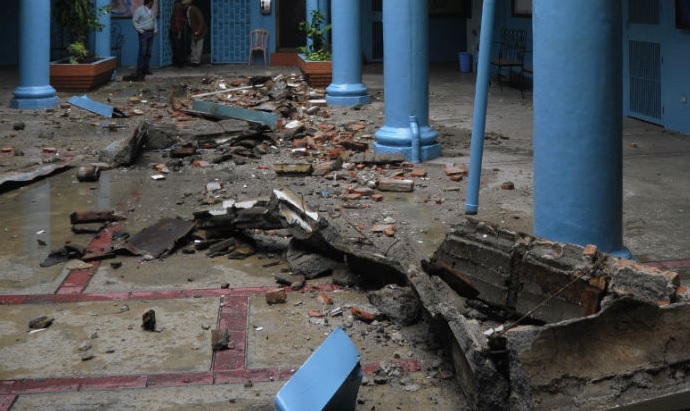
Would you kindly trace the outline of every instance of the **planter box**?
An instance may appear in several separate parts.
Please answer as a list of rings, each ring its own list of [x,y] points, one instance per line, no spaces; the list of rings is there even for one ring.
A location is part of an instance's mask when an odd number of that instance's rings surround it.
[[[330,85],[332,81],[332,61],[311,61],[305,60],[304,55],[300,53],[298,64],[303,75],[312,87],[326,87]]]
[[[50,63],[50,84],[58,91],[84,92],[92,89],[109,81],[117,65],[117,57],[106,57],[90,63],[70,64],[67,59],[58,60]]]

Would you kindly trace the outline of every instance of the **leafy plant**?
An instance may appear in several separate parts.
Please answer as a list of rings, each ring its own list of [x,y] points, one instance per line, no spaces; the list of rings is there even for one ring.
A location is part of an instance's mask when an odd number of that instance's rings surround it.
[[[85,58],[89,53],[89,51],[81,41],[77,41],[69,44],[66,49],[69,56],[69,60],[70,64],[77,64]]]
[[[99,22],[99,16],[110,13],[111,9],[110,4],[97,8],[93,0],[55,0],[54,5],[54,14],[56,22],[66,30],[69,38],[69,44],[66,50],[70,56],[70,63],[74,64],[84,59],[88,54],[87,40],[89,33],[93,31],[98,32],[103,31],[104,25]]]
[[[327,33],[331,28],[331,24],[325,25],[325,15],[316,9],[311,11],[309,20],[300,22],[299,29],[305,33],[310,42],[305,46],[300,47],[299,50],[303,52],[307,60],[318,61],[331,60],[331,52],[330,45],[328,41]]]

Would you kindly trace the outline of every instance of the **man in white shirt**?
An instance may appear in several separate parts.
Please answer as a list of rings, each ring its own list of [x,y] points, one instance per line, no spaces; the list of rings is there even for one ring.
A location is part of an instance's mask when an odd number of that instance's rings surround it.
[[[154,36],[157,34],[157,21],[156,16],[152,9],[154,0],[144,0],[144,4],[135,10],[132,20],[135,29],[138,33],[139,42],[138,45],[137,71],[133,79],[140,80],[144,80],[145,76],[151,74],[149,65]]]

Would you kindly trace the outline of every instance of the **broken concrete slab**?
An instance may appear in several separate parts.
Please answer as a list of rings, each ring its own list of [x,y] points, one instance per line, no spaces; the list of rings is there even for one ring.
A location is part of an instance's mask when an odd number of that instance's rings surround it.
[[[418,298],[410,287],[400,287],[396,285],[389,285],[384,288],[367,293],[368,300],[374,305],[387,317],[397,324],[404,325],[412,324],[419,319],[421,310]]]
[[[687,347],[690,343],[690,329],[687,325],[687,319],[690,314],[690,304],[678,304],[662,307],[632,298],[620,298],[593,316],[537,327],[519,327],[506,333],[508,354],[510,361],[510,377],[513,388],[509,406],[511,410],[555,409],[569,410],[582,409],[605,409],[639,402],[690,388],[690,379],[686,370],[690,357]]]
[[[150,124],[144,121],[139,123],[137,128],[130,137],[114,141],[99,152],[99,161],[107,163],[114,167],[128,166],[133,164],[141,153],[148,138]]]

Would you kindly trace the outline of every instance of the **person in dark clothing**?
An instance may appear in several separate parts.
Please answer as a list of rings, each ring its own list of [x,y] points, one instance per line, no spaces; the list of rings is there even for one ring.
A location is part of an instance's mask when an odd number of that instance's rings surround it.
[[[186,12],[181,0],[176,0],[173,6],[172,11],[169,34],[172,53],[172,60],[174,67],[183,68],[187,59],[189,39],[186,21]]]
[[[144,4],[135,10],[132,20],[134,28],[138,33],[139,41],[138,48],[137,71],[134,79],[143,80],[145,76],[152,74],[149,67],[154,36],[157,34],[157,21],[155,13],[152,9],[154,0],[144,0]]]

